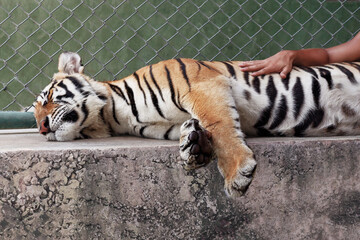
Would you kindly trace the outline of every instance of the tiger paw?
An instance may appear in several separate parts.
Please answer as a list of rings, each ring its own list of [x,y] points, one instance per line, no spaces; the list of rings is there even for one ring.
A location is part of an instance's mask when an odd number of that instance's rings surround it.
[[[235,176],[229,179],[225,179],[225,184],[224,188],[227,195],[231,197],[234,197],[241,196],[245,193],[249,186],[252,180],[252,176],[257,164],[255,160],[252,158],[248,158],[243,166],[237,169]]]
[[[206,130],[200,126],[199,121],[195,119],[190,119],[184,123],[181,127],[180,148],[180,154],[181,158],[185,161],[185,169],[188,170],[198,168],[206,165],[212,160],[213,156],[213,150],[211,142],[211,133]]]

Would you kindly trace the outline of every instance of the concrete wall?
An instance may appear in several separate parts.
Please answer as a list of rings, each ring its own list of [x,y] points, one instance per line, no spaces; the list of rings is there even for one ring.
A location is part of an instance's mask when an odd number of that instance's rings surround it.
[[[182,167],[176,142],[133,138],[113,138],[101,140],[84,140],[67,143],[46,142],[41,136],[32,134],[0,134],[0,239],[222,239],[360,239],[360,139],[351,137],[302,139],[296,138],[249,139],[248,143],[254,151],[258,164],[254,180],[245,196],[235,199],[226,198],[223,189],[223,180],[217,170],[216,162],[196,171],[186,172]]]

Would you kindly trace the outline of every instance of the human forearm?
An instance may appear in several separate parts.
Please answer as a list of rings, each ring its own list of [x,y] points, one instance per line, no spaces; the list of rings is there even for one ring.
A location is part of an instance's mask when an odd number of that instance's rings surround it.
[[[345,62],[356,61],[360,60],[360,31],[355,37],[347,42],[344,43],[330,48],[327,48],[326,50],[329,56],[329,61],[330,63],[339,62]]]
[[[293,63],[293,65],[302,66],[314,66],[321,65],[329,63],[329,57],[328,53],[326,49],[317,48],[314,48],[310,49],[305,49],[290,51],[292,55]]]

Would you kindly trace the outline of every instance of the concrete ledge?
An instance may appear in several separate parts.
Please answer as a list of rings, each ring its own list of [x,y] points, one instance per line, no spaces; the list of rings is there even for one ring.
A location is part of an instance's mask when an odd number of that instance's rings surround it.
[[[228,199],[223,190],[223,181],[214,162],[204,168],[191,172],[183,170],[178,154],[177,142],[124,137],[95,140],[81,140],[67,143],[47,142],[38,134],[30,133],[18,134],[0,134],[0,239],[271,239],[360,239],[360,137],[320,138],[267,138],[248,139],[249,146],[254,150],[258,165],[254,180],[245,196],[237,199]]]

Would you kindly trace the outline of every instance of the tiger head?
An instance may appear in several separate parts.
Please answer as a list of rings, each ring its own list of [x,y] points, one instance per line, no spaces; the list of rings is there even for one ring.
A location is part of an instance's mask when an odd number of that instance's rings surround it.
[[[60,55],[59,59],[58,68],[59,72],[54,74],[50,84],[46,87],[36,99],[34,113],[40,133],[46,136],[47,140],[60,141],[68,141],[80,138],[85,138],[108,137],[108,131],[100,114],[107,102],[107,91],[104,85],[91,79],[82,73],[84,69],[81,63],[81,58],[77,53],[65,52]]]

